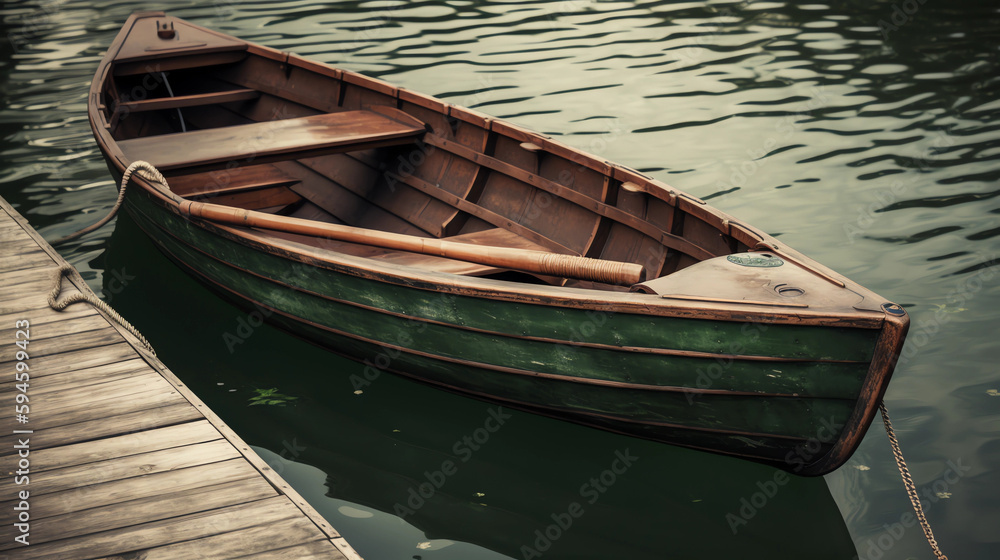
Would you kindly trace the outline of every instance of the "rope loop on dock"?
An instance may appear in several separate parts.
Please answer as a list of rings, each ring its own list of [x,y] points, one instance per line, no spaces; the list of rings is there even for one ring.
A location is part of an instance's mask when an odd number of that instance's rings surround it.
[[[895,460],[912,506],[925,536],[935,555],[938,560],[947,560],[947,556],[941,551],[932,531],[924,512],[913,480],[903,456],[884,402],[882,400],[879,405],[881,414],[890,443]]]
[[[61,291],[63,277],[75,271],[72,265],[65,263],[52,273],[52,282],[53,286],[48,297],[48,303],[51,308],[57,311],[62,311],[69,305],[80,302],[86,302],[100,309],[123,327],[139,341],[155,356],[156,354],[152,346],[142,334],[108,304],[91,293],[83,291],[69,295],[60,300],[59,298]]]
[[[162,184],[169,190],[169,186],[163,175],[151,164],[142,160],[134,162],[127,167],[123,174],[120,185],[118,197],[114,206],[110,212],[99,222],[51,242],[52,245],[57,245],[76,238],[93,231],[108,223],[118,212],[123,204],[126,191],[126,187],[135,171],[139,170],[144,179],[158,182]]]

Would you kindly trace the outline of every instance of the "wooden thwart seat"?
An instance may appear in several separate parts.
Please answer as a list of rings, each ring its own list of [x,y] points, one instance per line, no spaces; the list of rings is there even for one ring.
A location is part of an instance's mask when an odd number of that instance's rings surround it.
[[[127,101],[123,101],[118,105],[118,109],[130,112],[140,112],[157,110],[172,109],[227,103],[250,100],[260,97],[260,91],[243,88],[230,90],[172,97]]]
[[[255,190],[294,185],[299,181],[272,164],[263,164],[235,168],[219,171],[168,176],[168,181],[171,191],[182,197],[208,197],[231,194]]]
[[[128,160],[146,160],[162,171],[166,171],[188,168],[206,169],[292,159],[411,143],[425,133],[425,124],[399,110],[385,107],[373,107],[367,110],[339,112],[288,119],[122,140],[118,144]]]

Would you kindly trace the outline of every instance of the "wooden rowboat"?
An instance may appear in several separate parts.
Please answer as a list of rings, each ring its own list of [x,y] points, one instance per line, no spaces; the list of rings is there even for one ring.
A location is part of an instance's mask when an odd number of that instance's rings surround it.
[[[368,77],[220,34],[157,11],[131,15],[101,62],[89,93],[89,116],[96,139],[113,175],[119,179],[133,162],[148,161],[165,175],[165,182],[139,171],[127,191],[125,209],[160,248],[195,277],[296,334],[368,364],[352,381],[362,391],[385,369],[474,396],[609,430],[762,462],[802,475],[821,475],[849,459],[873,418],[905,336],[909,320],[902,308],[698,199],[626,167],[610,163],[515,125]]]

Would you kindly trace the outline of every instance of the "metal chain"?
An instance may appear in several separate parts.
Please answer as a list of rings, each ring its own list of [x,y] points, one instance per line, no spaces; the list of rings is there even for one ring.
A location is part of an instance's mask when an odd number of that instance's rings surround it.
[[[879,406],[882,417],[896,463],[904,483],[906,491],[920,525],[927,540],[938,560],[947,560],[947,556],[940,549],[925,515],[913,480],[901,451],[898,440],[895,435],[887,409],[883,400]]]

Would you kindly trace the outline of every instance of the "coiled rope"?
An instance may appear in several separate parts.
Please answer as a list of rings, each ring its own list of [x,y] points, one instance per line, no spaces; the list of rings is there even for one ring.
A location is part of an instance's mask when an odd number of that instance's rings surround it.
[[[927,540],[938,560],[947,560],[947,556],[940,549],[923,510],[916,488],[903,456],[884,402],[881,401],[879,407],[895,460],[914,511]]]
[[[48,303],[51,308],[57,311],[61,311],[73,303],[86,302],[98,308],[117,322],[138,340],[155,356],[155,351],[146,338],[130,323],[125,319],[108,304],[91,293],[78,292],[59,300],[63,277],[75,271],[71,264],[65,263],[52,273],[52,282],[53,286],[48,297]],[[92,225],[52,242],[52,246],[81,236],[97,229],[109,222],[119,211],[123,203],[127,186],[134,172],[139,170],[145,179],[159,182],[169,189],[166,179],[152,164],[144,161],[135,161],[127,167],[123,174],[116,203],[108,215],[98,222]]]
[[[155,352],[152,346],[142,334],[108,304],[91,293],[80,292],[67,296],[60,301],[59,297],[61,290],[63,276],[70,274],[75,271],[72,265],[65,263],[52,273],[52,279],[53,286],[48,297],[48,303],[51,308],[57,311],[61,311],[71,304],[79,302],[86,302],[103,311],[122,326],[139,341],[155,356]]]

